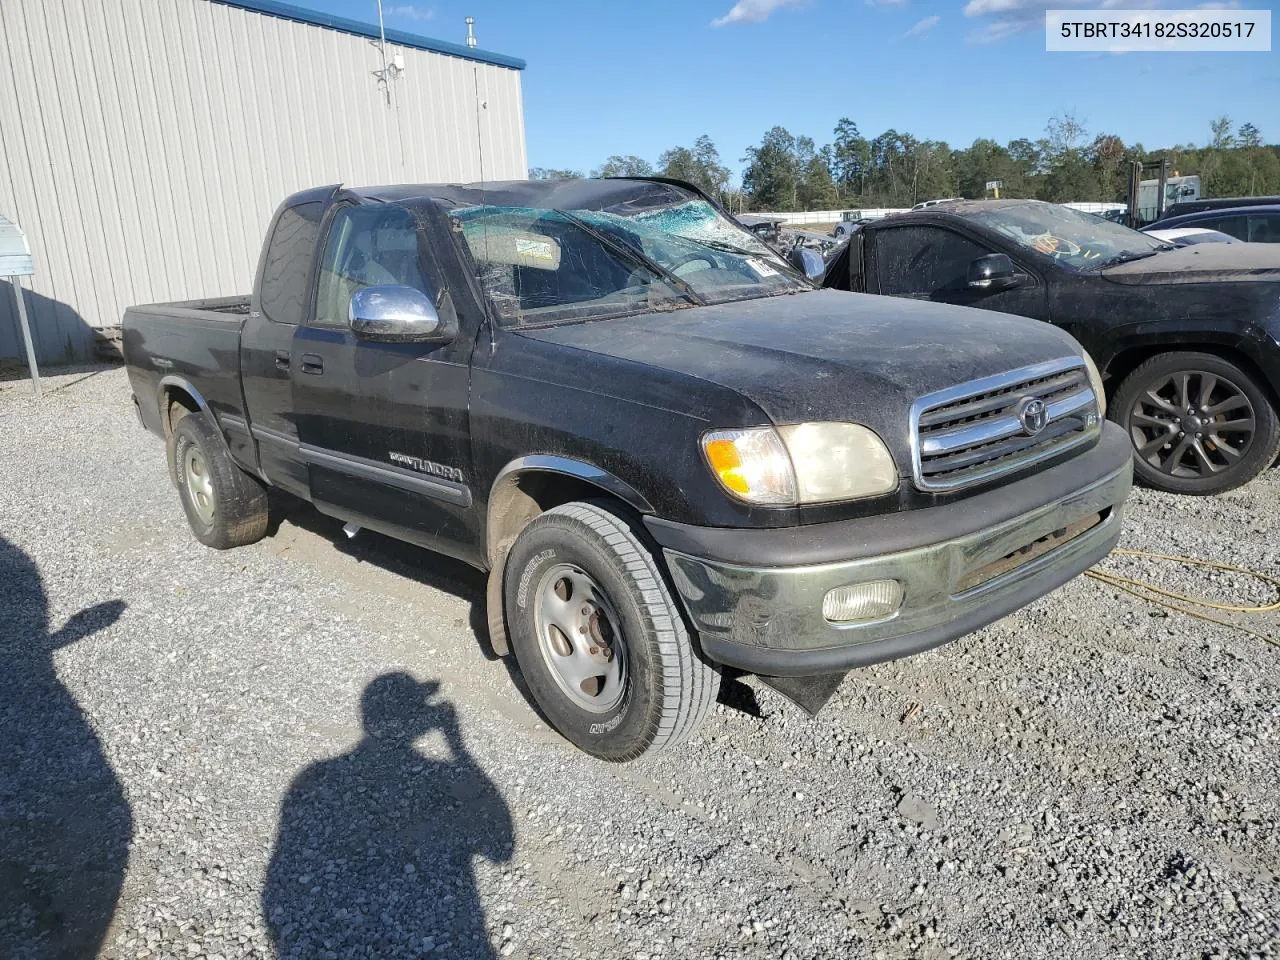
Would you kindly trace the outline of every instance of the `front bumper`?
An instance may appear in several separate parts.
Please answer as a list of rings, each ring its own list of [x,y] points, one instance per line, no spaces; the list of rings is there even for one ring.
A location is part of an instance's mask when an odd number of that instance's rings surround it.
[[[1097,445],[1088,452],[1022,480],[944,506],[880,517],[774,530],[729,530],[691,527],[653,519],[645,521],[664,551],[676,586],[708,657],[726,665],[767,676],[796,677],[836,672],[910,655],[958,638],[1000,618],[1067,582],[1105,557],[1116,544],[1132,475],[1132,446],[1123,431],[1108,422]],[[887,578],[902,583],[904,600],[897,614],[872,622],[832,623],[822,616],[823,597],[833,588]]]

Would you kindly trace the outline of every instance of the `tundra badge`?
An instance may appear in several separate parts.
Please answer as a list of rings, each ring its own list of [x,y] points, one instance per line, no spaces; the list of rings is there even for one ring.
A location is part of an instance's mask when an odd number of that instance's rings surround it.
[[[431,461],[397,452],[389,452],[389,459],[394,463],[422,473],[461,483],[465,481],[464,474],[460,469]]]

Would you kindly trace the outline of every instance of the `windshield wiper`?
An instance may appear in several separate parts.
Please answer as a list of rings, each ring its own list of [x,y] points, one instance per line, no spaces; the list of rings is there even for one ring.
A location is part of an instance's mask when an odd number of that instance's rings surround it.
[[[757,257],[767,255],[723,241],[705,238],[693,237],[682,234],[675,234],[680,240],[707,247],[718,251],[751,257]]]
[[[1148,251],[1124,251],[1109,258],[1101,263],[1100,267],[1107,267],[1149,258],[1163,251],[1159,250],[1150,250]]]
[[[704,305],[708,302],[685,281],[641,251],[620,240],[610,236],[583,219],[564,210],[554,210],[560,215],[609,249],[654,273],[698,305]]]

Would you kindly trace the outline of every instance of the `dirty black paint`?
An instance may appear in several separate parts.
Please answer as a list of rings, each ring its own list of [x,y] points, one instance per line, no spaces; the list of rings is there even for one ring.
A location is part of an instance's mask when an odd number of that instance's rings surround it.
[[[969,201],[891,217],[860,227],[857,244],[852,244],[832,263],[824,283],[830,288],[884,292],[886,275],[899,276],[913,256],[898,243],[881,243],[886,234],[910,231],[921,244],[946,243],[952,237],[1010,257],[1024,282],[1014,290],[990,292],[959,286],[936,258],[919,257],[929,271],[915,278],[920,293],[902,296],[1020,314],[1054,324],[1070,333],[1087,348],[1105,375],[1130,368],[1133,356],[1179,349],[1213,349],[1260,371],[1273,396],[1280,398],[1280,244],[1201,245],[1166,251],[1139,260],[1077,272],[1049,257],[1017,244],[980,221],[976,215],[996,204],[1018,205],[1029,201]],[[895,256],[884,256],[892,245]]]

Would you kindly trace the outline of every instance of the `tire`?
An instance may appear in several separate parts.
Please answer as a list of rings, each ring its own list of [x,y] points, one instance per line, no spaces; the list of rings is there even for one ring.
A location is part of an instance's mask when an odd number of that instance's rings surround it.
[[[1280,420],[1268,394],[1249,373],[1219,356],[1198,352],[1160,354],[1142,364],[1121,383],[1112,400],[1109,416],[1126,430],[1135,448],[1135,477],[1148,486],[1173,493],[1192,495],[1216,495],[1250,482],[1280,455]]]
[[[192,413],[185,416],[174,427],[171,442],[171,466],[185,513],[195,537],[202,543],[216,549],[227,549],[256,542],[266,534],[269,519],[267,494],[263,485],[236,464],[208,417],[203,414]]]
[[[720,677],[719,668],[701,658],[653,553],[629,523],[600,504],[579,501],[550,509],[533,520],[518,538],[508,558],[504,580],[504,603],[513,652],[533,697],[551,725],[582,750],[604,760],[622,762],[674,745],[697,731],[716,700]]]

